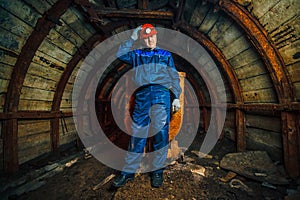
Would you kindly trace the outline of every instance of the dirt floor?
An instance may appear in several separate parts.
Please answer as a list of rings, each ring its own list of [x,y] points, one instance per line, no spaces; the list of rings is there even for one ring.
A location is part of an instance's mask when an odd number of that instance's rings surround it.
[[[230,182],[225,180],[220,180],[228,175],[228,171],[220,168],[219,163],[220,159],[226,154],[231,152],[235,152],[234,143],[228,139],[224,139],[218,143],[210,154],[213,157],[207,158],[199,158],[191,151],[200,149],[198,144],[194,142],[184,156],[171,166],[168,166],[164,173],[164,183],[162,187],[156,188],[151,187],[149,174],[144,174],[136,175],[135,179],[129,182],[121,188],[116,189],[111,186],[111,180],[97,189],[92,189],[99,183],[111,175],[118,172],[107,167],[92,157],[85,159],[83,155],[77,162],[70,167],[66,168],[61,172],[46,180],[46,184],[33,191],[17,196],[10,197],[10,199],[41,199],[45,200],[50,199],[98,199],[105,200],[110,199],[115,200],[128,199],[132,200],[149,199],[161,199],[166,200],[175,199],[194,200],[198,199],[221,200],[240,200],[255,199],[274,200],[285,199],[287,188],[292,186],[276,186],[276,189],[262,186],[262,183],[238,175],[233,178],[242,182],[245,187],[235,188],[230,186]]]

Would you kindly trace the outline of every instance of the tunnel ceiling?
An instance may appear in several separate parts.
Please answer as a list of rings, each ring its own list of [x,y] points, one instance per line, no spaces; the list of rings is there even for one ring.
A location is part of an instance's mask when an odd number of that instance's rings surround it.
[[[292,171],[299,170],[299,156],[287,152],[300,150],[297,145],[289,145],[289,141],[300,139],[298,126],[299,118],[297,113],[300,109],[299,46],[299,4],[296,0],[266,1],[254,0],[250,1],[212,0],[179,0],[175,1],[161,0],[117,0],[113,1],[103,0],[48,0],[44,1],[26,0],[16,0],[10,1],[0,0],[1,17],[0,54],[1,58],[0,73],[1,90],[0,95],[0,106],[2,110],[0,117],[2,124],[2,137],[4,168],[8,170],[15,170],[18,164],[30,159],[21,156],[18,152],[22,146],[22,140],[19,129],[29,123],[44,119],[43,124],[49,128],[44,131],[51,134],[47,142],[52,150],[58,148],[61,143],[61,117],[72,117],[72,107],[71,96],[73,84],[82,62],[95,46],[111,36],[126,30],[132,29],[143,23],[152,23],[157,26],[171,29],[182,32],[201,44],[212,57],[224,79],[226,90],[228,109],[236,119],[233,123],[238,150],[244,150],[246,146],[246,115],[269,115],[276,112],[275,118],[279,120],[283,139],[281,148],[285,155],[285,165]],[[207,97],[208,94],[201,76],[193,76],[193,68],[185,63],[179,56],[176,60],[177,64],[181,65],[180,70],[187,73],[190,83],[203,90],[197,92],[198,96]],[[121,62],[114,62],[111,69],[117,69],[123,66]],[[209,109],[209,98],[204,98],[203,106]],[[115,73],[109,72],[107,78],[113,78]],[[50,148],[45,148],[45,153]],[[296,161],[289,159],[294,157]]]

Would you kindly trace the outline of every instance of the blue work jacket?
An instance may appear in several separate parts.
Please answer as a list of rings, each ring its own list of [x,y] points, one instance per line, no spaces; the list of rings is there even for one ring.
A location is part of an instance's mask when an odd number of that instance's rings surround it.
[[[152,50],[146,48],[142,49],[131,49],[135,40],[129,39],[120,45],[117,53],[117,57],[121,60],[133,66],[134,71],[133,80],[138,86],[144,86],[150,84],[158,84],[162,85],[171,90],[174,94],[175,98],[179,98],[181,92],[181,88],[179,84],[179,76],[174,64],[174,62],[171,54],[168,50],[161,49],[158,47]]]

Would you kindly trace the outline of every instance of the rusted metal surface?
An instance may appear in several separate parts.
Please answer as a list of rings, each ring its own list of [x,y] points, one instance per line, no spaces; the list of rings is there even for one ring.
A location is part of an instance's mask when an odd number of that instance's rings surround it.
[[[220,0],[219,3],[220,8],[224,11],[230,16],[243,28],[261,56],[264,61],[269,73],[276,91],[279,103],[289,104],[294,101],[296,101],[296,95],[289,79],[287,73],[284,63],[279,53],[269,38],[266,32],[257,20],[244,8],[231,1],[227,0]],[[297,155],[300,147],[295,142],[291,142],[290,137],[287,137],[288,133],[290,133],[290,129],[294,127],[297,122],[295,117],[288,118],[292,113],[282,112],[282,128],[284,148],[284,154],[285,166],[288,173],[292,176],[299,174],[300,168],[300,163],[296,164],[290,160],[295,160],[299,163],[299,155]],[[299,129],[295,131],[294,135],[299,135]]]
[[[55,22],[59,20],[60,16],[64,13],[71,4],[73,0],[61,0],[56,3],[49,11],[38,20],[35,28],[23,47],[17,60],[12,73],[7,92],[7,96],[5,101],[5,105],[4,112],[6,113],[11,112],[15,113],[18,109],[19,102],[21,91],[26,74],[32,59],[34,57],[35,53],[38,48],[50,31],[56,24]],[[17,134],[18,130],[17,131],[18,124],[16,119],[10,119],[4,123],[5,128],[2,134],[4,138],[3,142],[4,144],[3,154],[4,160],[4,171],[14,173],[18,170],[18,156],[17,145],[18,147],[17,138],[18,138]]]
[[[274,86],[276,90],[279,102],[282,103],[288,102],[296,100],[295,95],[293,92],[292,84],[289,81],[286,75],[287,74],[284,68],[284,63],[281,58],[280,55],[271,41],[268,37],[266,32],[256,19],[244,8],[233,2],[228,0],[220,0],[219,3],[220,8],[224,11],[230,16],[245,30],[251,41],[254,45],[264,61],[270,73]]]
[[[206,133],[208,130],[210,120],[209,119],[209,113],[207,108],[205,107],[204,106],[201,110],[202,112],[202,114],[203,128]]]

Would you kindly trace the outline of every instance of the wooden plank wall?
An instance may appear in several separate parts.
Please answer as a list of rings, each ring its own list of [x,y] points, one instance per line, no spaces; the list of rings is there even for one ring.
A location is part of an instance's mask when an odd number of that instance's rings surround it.
[[[206,36],[221,50],[228,61],[231,65],[238,79],[241,89],[242,97],[245,104],[260,103],[278,103],[277,95],[272,82],[271,77],[262,59],[242,29],[231,19],[221,11],[217,11],[218,14],[213,15],[214,8],[212,4],[206,3],[199,1],[189,0],[185,8],[184,15],[185,20],[200,31]],[[256,17],[269,33],[283,58],[295,89],[298,101],[300,96],[300,73],[299,62],[300,56],[298,51],[299,43],[299,16],[297,16],[299,5],[296,0],[286,1],[282,0],[274,1],[267,1],[253,0],[251,6],[247,8]],[[247,149],[265,149],[271,154],[273,159],[282,161],[283,150],[282,141],[282,125],[280,115],[269,112],[249,112],[245,113],[246,121],[246,127]],[[236,139],[236,134],[235,113],[231,110],[227,112],[224,130],[225,135],[234,140]],[[234,101],[228,99],[229,104]]]
[[[299,1],[295,0],[285,1],[262,1],[254,0],[253,5],[252,14],[257,17],[260,22],[265,28],[269,33],[272,40],[275,44],[281,55],[283,59],[290,76],[292,82],[295,88],[297,99],[297,101],[300,101],[300,70],[299,66],[300,56],[299,51],[300,39],[300,19],[299,12],[300,6]]]
[[[211,15],[213,8],[210,4],[203,4],[200,0],[196,5],[193,11],[190,19],[189,20],[192,25],[196,27],[210,38],[221,50],[226,58],[232,66],[240,82],[243,98],[246,103],[269,103],[277,101],[275,94],[276,94],[272,85],[270,77],[266,72],[264,64],[261,61],[258,55],[243,31],[230,19],[222,14],[222,18],[217,15]],[[219,13],[223,13],[220,10]]]
[[[73,141],[76,140],[77,136],[76,128],[74,122],[73,117],[69,117],[65,118],[62,118],[60,121],[60,125],[59,129],[60,135],[59,141],[60,145],[66,144],[71,142],[69,141]]]
[[[71,7],[63,14],[58,23],[50,32],[40,46],[31,63],[27,72],[21,92],[18,111],[51,111],[54,93],[61,76],[64,71],[67,64],[78,49],[95,31],[90,25],[86,24],[85,19],[75,8]],[[14,0],[10,1],[2,1],[0,7],[0,18],[1,18],[0,31],[0,112],[3,112],[3,108],[6,96],[7,89],[14,66],[23,46],[33,30],[38,20],[46,11],[52,7],[56,0],[43,1],[29,0]],[[40,155],[51,151],[50,132],[50,120],[18,120],[18,137],[19,165]],[[60,144],[65,144],[75,140],[76,136],[75,126],[72,117],[60,121]],[[75,74],[70,79],[63,96],[62,103],[62,111],[67,112],[71,112],[71,99],[70,97]],[[3,148],[2,139],[0,139],[0,155],[1,169],[3,157],[2,150]]]
[[[23,120],[18,122],[18,144],[19,158],[19,162],[20,164],[30,160],[38,156],[48,152],[51,150],[50,137],[50,121],[48,120]]]
[[[228,110],[226,114],[226,117],[224,126],[223,130],[224,136],[229,138],[234,141],[236,141],[236,131],[235,116],[235,112]]]
[[[280,116],[264,115],[259,115],[252,113],[246,113],[246,138],[247,148],[251,150],[258,150],[267,151],[273,160],[283,162],[282,152],[283,150],[283,146],[281,128],[281,121]]]
[[[91,36],[94,32],[91,27],[85,24],[79,14],[75,9],[69,9],[61,18],[62,25],[55,28],[51,31],[38,50],[34,60],[38,65],[42,65],[55,71],[54,74],[50,73],[48,77],[45,77],[43,72],[41,77],[37,78],[40,74],[38,72],[33,78],[29,73],[26,75],[21,97],[20,101],[20,110],[30,110],[35,109],[40,110],[51,109],[51,106],[44,106],[52,103],[54,93],[56,84],[57,83],[67,64],[75,53],[78,47],[79,47],[83,44],[84,40]],[[32,95],[32,90],[35,90],[35,95]],[[30,66],[28,71],[33,71]],[[70,93],[70,90],[66,91]]]

